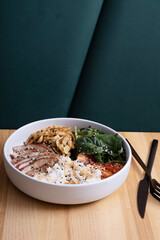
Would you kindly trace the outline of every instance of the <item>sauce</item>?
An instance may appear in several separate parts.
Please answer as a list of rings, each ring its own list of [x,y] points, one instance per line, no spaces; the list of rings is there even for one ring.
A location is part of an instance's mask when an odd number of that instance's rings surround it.
[[[113,175],[119,171],[123,168],[124,164],[116,162],[109,162],[105,164],[99,163],[101,162],[96,162],[93,155],[88,155],[83,153],[79,153],[77,157],[77,159],[85,164],[85,165],[89,164],[93,165],[95,169],[99,169],[100,170],[102,174],[101,175],[101,179],[104,179],[109,177]]]

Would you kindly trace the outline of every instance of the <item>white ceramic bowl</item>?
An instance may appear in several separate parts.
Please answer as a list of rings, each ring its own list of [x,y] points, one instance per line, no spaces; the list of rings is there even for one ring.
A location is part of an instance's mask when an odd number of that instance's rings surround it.
[[[131,161],[131,150],[128,144],[124,138],[120,135],[119,135],[122,139],[123,144],[126,154],[127,161],[125,165],[119,172],[112,176],[108,178],[101,181],[95,183],[81,184],[66,184],[57,184],[47,183],[43,181],[33,179],[33,178],[24,174],[15,168],[11,163],[10,153],[12,152],[12,147],[20,145],[24,143],[31,133],[35,132],[36,130],[41,129],[47,126],[54,125],[69,126],[74,129],[75,125],[79,128],[86,127],[90,126],[94,128],[101,129],[105,133],[109,134],[113,134],[118,133],[110,128],[104,125],[91,121],[82,119],[70,118],[55,118],[53,119],[47,119],[33,122],[22,127],[15,131],[7,140],[4,146],[4,163],[6,171],[8,176],[15,186],[25,193],[37,199],[42,200],[48,202],[62,204],[78,204],[90,202],[98,200],[103,198],[110,194],[116,190],[122,185],[126,178],[129,172]]]

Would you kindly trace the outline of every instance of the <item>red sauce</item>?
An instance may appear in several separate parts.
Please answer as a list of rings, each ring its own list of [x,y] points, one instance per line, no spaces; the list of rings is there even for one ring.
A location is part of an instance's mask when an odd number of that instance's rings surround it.
[[[84,163],[85,165],[90,164],[94,166],[94,168],[96,168],[100,170],[102,174],[101,177],[101,179],[104,179],[109,177],[113,175],[119,171],[123,168],[124,164],[123,164],[116,162],[113,163],[111,162],[106,163],[105,165],[99,162],[96,162],[94,156],[92,155],[88,155],[83,153],[79,153],[77,157],[77,158],[79,161]]]

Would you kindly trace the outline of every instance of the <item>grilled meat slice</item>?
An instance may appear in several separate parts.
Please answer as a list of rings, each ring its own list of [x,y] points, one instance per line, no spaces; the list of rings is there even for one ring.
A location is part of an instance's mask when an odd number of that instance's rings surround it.
[[[29,150],[36,151],[36,150],[41,152],[50,151],[48,152],[53,152],[53,150],[45,144],[27,144],[29,145],[24,145],[13,147],[13,152],[16,152],[17,153],[25,151],[25,152]]]
[[[53,167],[56,162],[58,162],[59,158],[59,155],[55,153],[52,149],[44,144],[27,144],[29,145],[25,145],[13,147],[13,153],[10,155],[12,159],[11,163],[19,170],[26,174],[30,176],[34,176],[35,173],[39,171],[44,172],[45,172],[48,167]]]

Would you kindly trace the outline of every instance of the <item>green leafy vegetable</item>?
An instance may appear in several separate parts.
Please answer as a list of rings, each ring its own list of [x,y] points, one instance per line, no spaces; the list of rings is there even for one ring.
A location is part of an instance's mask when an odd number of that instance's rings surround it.
[[[122,141],[118,134],[113,135],[109,134],[105,134],[100,130],[93,128],[89,127],[87,128],[83,128],[79,130],[78,131],[76,126],[75,128],[76,146],[74,151],[74,155],[77,157],[78,154],[82,152],[83,153],[90,155],[94,155],[96,161],[104,164],[107,162],[117,162],[124,163],[126,162],[125,153],[122,145]]]

